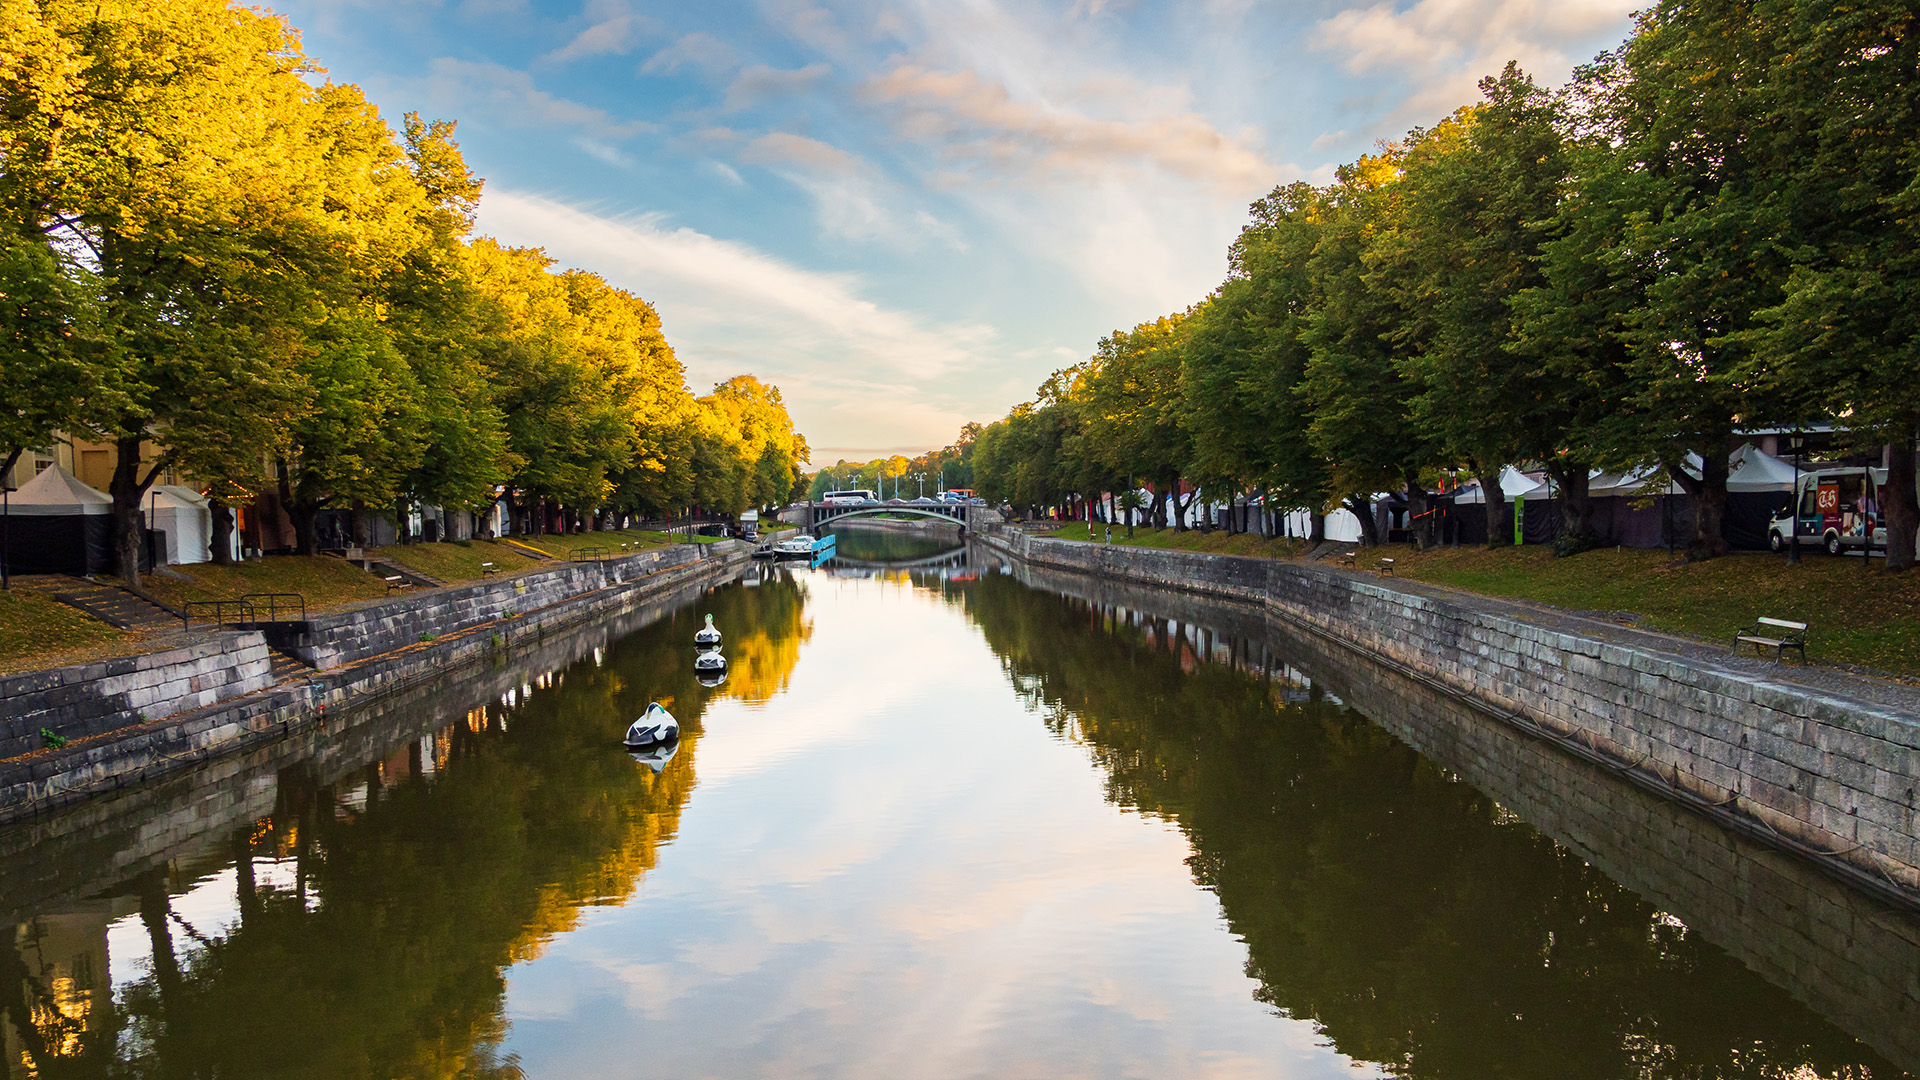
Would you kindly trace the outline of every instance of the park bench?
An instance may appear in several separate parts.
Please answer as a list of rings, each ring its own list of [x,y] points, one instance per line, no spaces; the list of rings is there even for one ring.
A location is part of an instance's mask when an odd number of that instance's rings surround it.
[[[412,587],[412,583],[406,580],[403,576],[397,575],[383,577],[389,595]]]
[[[1801,663],[1806,663],[1806,643],[1807,623],[1759,617],[1753,627],[1735,635],[1734,647],[1736,651],[1744,644],[1753,645],[1757,655],[1765,648],[1774,648],[1776,652],[1776,663],[1783,659],[1785,651],[1791,649],[1799,651]]]
[[[1354,568],[1357,563],[1358,550],[1344,552],[1340,557],[1341,565],[1346,568]]]
[[[483,577],[495,575],[499,573],[499,569],[496,563],[491,561],[483,561],[479,565]]]
[[[1391,558],[1381,558],[1378,562],[1378,569],[1381,574],[1387,576],[1394,576],[1395,559]]]

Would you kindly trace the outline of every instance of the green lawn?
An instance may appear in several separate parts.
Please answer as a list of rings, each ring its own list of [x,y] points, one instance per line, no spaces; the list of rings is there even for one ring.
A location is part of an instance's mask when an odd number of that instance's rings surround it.
[[[631,552],[678,541],[663,533],[638,530],[617,530],[588,532],[562,535],[546,534],[537,536],[519,535],[510,538],[515,542],[535,548],[557,558],[571,559],[584,549],[597,547],[606,549],[610,555],[620,554],[622,542],[631,546],[626,551]]]
[[[391,546],[367,550],[368,557],[416,571],[443,582],[473,581],[485,577],[481,563],[492,562],[497,573],[509,575],[541,565],[541,561],[504,543],[486,540],[476,540],[468,542],[442,542]]]
[[[1798,567],[1787,565],[1784,556],[1746,553],[1691,564],[1658,550],[1604,549],[1556,560],[1544,546],[1487,550],[1479,548],[1441,549],[1419,555],[1402,546],[1361,553],[1358,566],[1375,570],[1381,557],[1395,558],[1395,575],[1488,595],[1535,601],[1566,609],[1639,614],[1644,626],[1728,642],[1759,615],[1810,623],[1808,656],[1817,660],[1855,664],[1907,676],[1920,676],[1920,572],[1889,576],[1876,558],[1868,570],[1859,559],[1808,554]]]
[[[0,672],[28,671],[138,650],[142,634],[117,629],[46,596],[14,590],[0,591]]]
[[[360,601],[385,598],[387,591],[384,581],[338,558],[323,556],[274,556],[225,567],[208,564],[186,565],[168,568],[186,581],[162,573],[144,576],[145,587],[157,597],[177,608],[188,600],[230,599],[253,593],[294,593],[303,596],[309,613],[332,609]]]
[[[1193,528],[1182,532],[1136,526],[1133,538],[1128,539],[1125,526],[1114,526],[1113,544],[1185,550],[1216,554],[1277,558],[1291,557],[1301,553],[1305,545],[1301,540],[1284,538],[1267,539],[1255,534],[1240,533],[1232,534],[1217,529],[1207,534]],[[1066,540],[1105,542],[1105,526],[1100,523],[1069,522],[1049,535]]]

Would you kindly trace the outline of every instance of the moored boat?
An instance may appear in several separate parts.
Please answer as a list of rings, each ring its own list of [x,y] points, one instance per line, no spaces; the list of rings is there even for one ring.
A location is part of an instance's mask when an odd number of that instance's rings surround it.
[[[694,636],[694,641],[697,646],[710,649],[718,648],[722,640],[722,633],[714,626],[712,614],[706,614],[704,627],[696,632]]]

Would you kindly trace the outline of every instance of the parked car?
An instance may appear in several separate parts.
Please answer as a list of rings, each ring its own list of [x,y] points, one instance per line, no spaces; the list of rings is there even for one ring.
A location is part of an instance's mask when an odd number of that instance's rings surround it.
[[[1769,525],[1769,545],[1775,552],[1784,551],[1796,534],[1801,546],[1818,545],[1835,556],[1850,548],[1867,546],[1886,547],[1887,535],[1880,508],[1888,471],[1882,468],[1848,467],[1816,470],[1802,474],[1795,505],[1777,515]],[[1797,531],[1792,511],[1798,509]]]

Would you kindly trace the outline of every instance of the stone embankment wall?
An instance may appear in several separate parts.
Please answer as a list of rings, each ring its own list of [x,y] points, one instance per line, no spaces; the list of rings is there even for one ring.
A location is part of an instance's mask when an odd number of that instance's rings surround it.
[[[1698,660],[1553,629],[1456,599],[1395,587],[1375,577],[1290,562],[1055,541],[1002,531],[980,538],[989,547],[1033,564],[1262,603],[1269,613],[1457,695],[1521,728],[1615,765],[1765,839],[1852,873],[1863,887],[1888,888],[1912,902],[1920,901],[1920,719],[1875,704]]]
[[[567,598],[699,560],[713,544],[679,544],[617,559],[583,563],[567,563],[548,570],[418,593],[369,607],[321,616],[267,630],[269,644],[325,671],[420,642],[422,635],[438,636],[458,632],[557,603]]]
[[[257,632],[223,632],[164,651],[0,678],[0,760],[35,751],[43,745],[42,729],[66,739],[82,739],[107,733],[128,724],[190,710],[263,689],[270,681],[271,657],[263,635]]]
[[[231,843],[233,832],[274,811],[284,772],[296,768],[312,783],[331,784],[507,693],[592,655],[698,596],[714,579],[701,571],[623,611],[541,636],[522,633],[512,646],[491,652],[480,663],[436,665],[430,676],[296,726],[288,736],[262,740],[155,783],[136,784],[0,831],[0,926],[12,925],[40,911],[102,895],[172,860],[218,852]]]
[[[569,566],[475,587],[416,594],[350,614],[372,617],[333,623],[328,645],[347,651],[384,640],[391,648],[250,693],[226,693],[214,704],[157,715],[160,705],[124,710],[108,728],[55,749],[39,749],[0,760],[0,823],[30,817],[93,795],[163,778],[211,759],[299,729],[327,715],[520,647],[567,624],[626,611],[687,584],[708,582],[737,570],[750,560],[745,544],[710,544],[627,574],[611,560],[593,567]],[[425,628],[404,640],[405,626],[427,626],[397,612],[416,609],[445,610],[444,595],[474,591],[516,597],[520,602],[489,621],[464,620],[451,629]],[[526,603],[528,597],[557,598],[541,606]],[[541,579],[520,592],[514,584],[527,578]],[[552,585],[569,581],[578,591],[567,593]],[[250,636],[264,657],[258,633]]]

